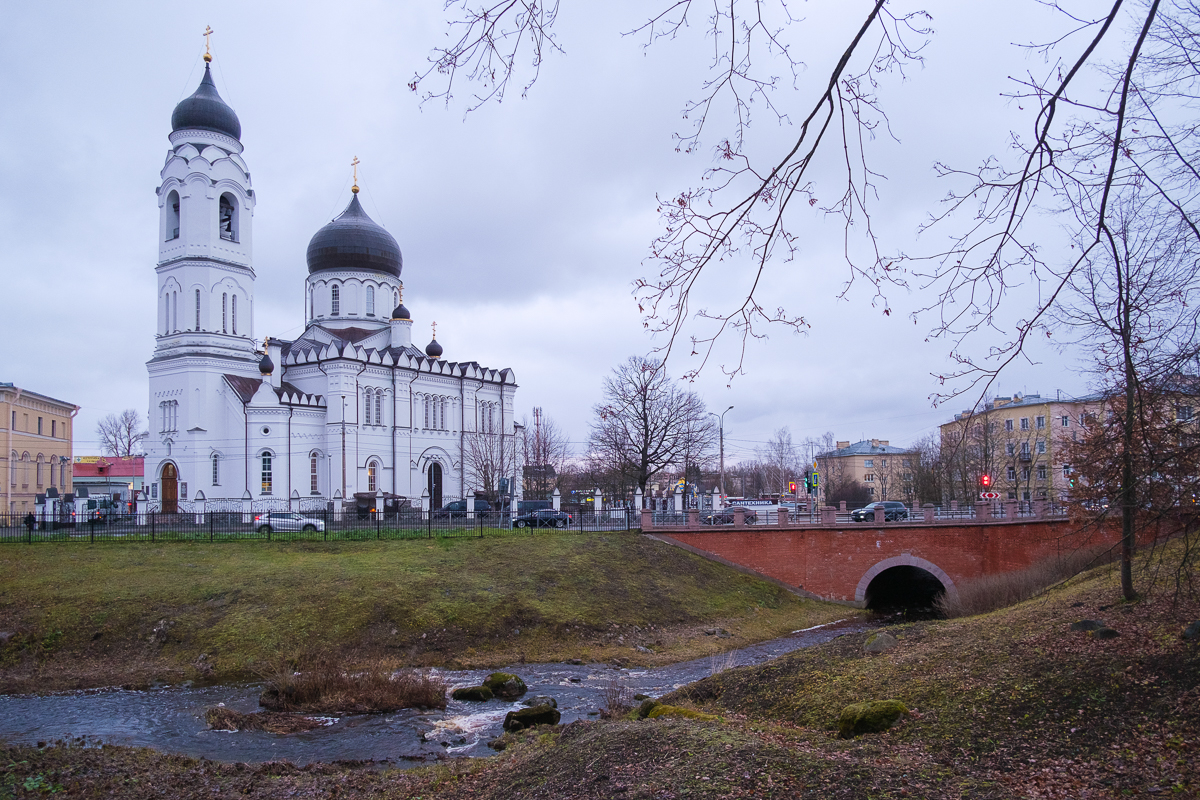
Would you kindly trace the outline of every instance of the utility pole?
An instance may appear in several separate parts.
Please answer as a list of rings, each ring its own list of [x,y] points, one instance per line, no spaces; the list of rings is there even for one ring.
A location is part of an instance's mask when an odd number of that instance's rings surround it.
[[[719,421],[720,483],[720,493],[722,496],[722,505],[724,502],[724,497],[726,493],[725,488],[724,454],[723,439],[723,418],[726,413],[735,407],[731,405],[719,415],[714,412],[709,412],[709,415],[718,416]]]

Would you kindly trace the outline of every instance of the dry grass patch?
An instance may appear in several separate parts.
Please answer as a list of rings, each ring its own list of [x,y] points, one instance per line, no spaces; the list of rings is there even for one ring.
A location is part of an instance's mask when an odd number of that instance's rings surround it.
[[[946,618],[971,616],[1010,607],[1036,596],[1048,588],[1094,567],[1112,562],[1116,556],[1116,551],[1106,546],[1075,551],[1040,562],[1024,570],[986,576],[960,585],[956,596],[942,595],[935,601],[935,607]]]
[[[263,676],[269,684],[260,697],[260,705],[272,711],[301,711],[311,713],[385,713],[407,708],[446,708],[447,683],[431,673],[412,670],[395,671],[381,663],[370,663],[350,669],[331,656],[322,655],[311,659],[297,672],[288,661],[279,663]]]
[[[273,712],[243,713],[222,706],[206,709],[204,718],[210,729],[230,731],[262,731],[278,734],[288,734],[311,730],[323,726],[325,722],[302,716]]]

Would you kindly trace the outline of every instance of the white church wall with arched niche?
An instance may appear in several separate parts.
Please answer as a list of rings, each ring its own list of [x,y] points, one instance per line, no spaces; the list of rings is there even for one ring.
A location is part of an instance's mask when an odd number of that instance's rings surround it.
[[[358,281],[350,279],[342,282],[341,293],[341,316],[360,316],[359,296],[361,287]]]
[[[176,276],[168,276],[161,284],[159,292],[158,313],[158,324],[157,329],[160,335],[168,335],[178,330],[177,317],[178,296],[184,290]]]

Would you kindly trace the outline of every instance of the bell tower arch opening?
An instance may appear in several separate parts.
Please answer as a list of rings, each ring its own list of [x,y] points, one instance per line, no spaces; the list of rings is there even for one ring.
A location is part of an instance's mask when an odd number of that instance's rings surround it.
[[[937,616],[936,601],[945,594],[955,595],[957,591],[950,577],[937,565],[918,557],[905,555],[883,560],[876,564],[862,576],[856,588],[854,599],[870,610],[882,613],[901,612],[908,616]]]

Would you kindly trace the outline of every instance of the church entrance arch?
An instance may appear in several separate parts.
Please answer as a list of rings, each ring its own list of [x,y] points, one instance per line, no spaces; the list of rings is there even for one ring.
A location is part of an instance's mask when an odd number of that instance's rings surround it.
[[[427,487],[432,509],[437,509],[442,507],[443,503],[443,473],[441,465],[436,461],[432,461],[429,466],[427,472]]]
[[[161,513],[173,514],[178,512],[178,473],[174,464],[168,463],[163,466],[160,477],[161,489]]]

